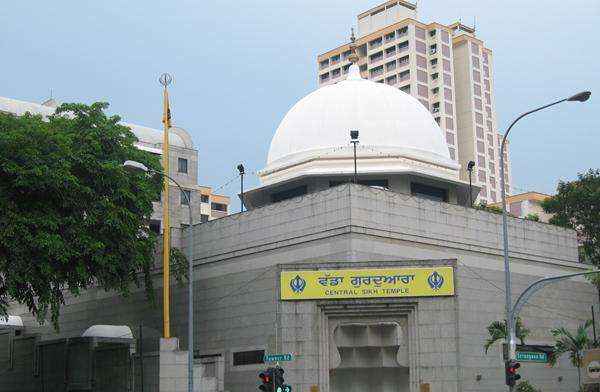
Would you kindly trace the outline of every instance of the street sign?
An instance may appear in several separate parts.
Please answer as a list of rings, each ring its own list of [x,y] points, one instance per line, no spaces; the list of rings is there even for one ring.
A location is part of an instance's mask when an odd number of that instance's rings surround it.
[[[548,359],[548,355],[544,352],[535,352],[521,351],[517,351],[516,354],[516,360],[524,362],[528,362],[547,363]]]
[[[583,352],[582,367],[585,371],[581,373],[583,374],[582,380],[583,384],[594,385],[600,385],[600,349],[590,349]]]
[[[288,354],[265,354],[263,358],[264,362],[279,362],[292,361],[293,357],[291,353],[286,353]]]

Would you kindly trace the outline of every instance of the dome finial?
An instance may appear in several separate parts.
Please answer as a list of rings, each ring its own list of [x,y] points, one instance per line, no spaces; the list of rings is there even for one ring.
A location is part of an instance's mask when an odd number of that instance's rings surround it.
[[[350,41],[351,39],[350,48],[350,54],[348,57],[349,61],[353,64],[357,63],[359,59],[358,55],[356,51],[356,46],[355,41],[356,39],[354,33],[354,28],[351,29],[351,34]]]

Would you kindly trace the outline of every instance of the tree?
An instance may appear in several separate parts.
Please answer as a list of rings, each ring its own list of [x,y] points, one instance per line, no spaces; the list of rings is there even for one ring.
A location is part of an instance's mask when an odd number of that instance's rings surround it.
[[[522,381],[524,382],[521,382],[517,385],[516,390],[518,392],[540,392],[540,390],[539,390],[532,385],[527,381]]]
[[[554,215],[549,222],[556,225],[576,229],[582,248],[582,257],[596,265],[600,265],[600,169],[590,169],[587,173],[578,175],[578,179],[571,182],[559,182],[556,195],[545,200],[542,204],[543,210]]]
[[[552,335],[554,336],[556,340],[553,354],[549,358],[551,366],[554,366],[561,355],[565,353],[569,353],[569,357],[573,366],[577,367],[578,373],[578,385],[581,390],[581,369],[583,357],[583,351],[593,346],[593,340],[588,337],[588,330],[592,325],[592,321],[588,319],[585,323],[578,326],[575,335],[563,327],[551,330]]]
[[[496,342],[496,341],[506,339],[507,335],[506,328],[506,321],[493,321],[487,328],[488,332],[490,336],[486,342],[484,346],[486,355],[490,347]],[[530,330],[524,327],[520,318],[518,317],[515,324],[515,336],[519,339],[521,344],[524,345],[525,343],[525,338],[530,334]]]
[[[0,236],[0,316],[6,314],[10,300],[25,304],[41,323],[49,314],[54,327],[58,328],[59,309],[64,302],[63,291],[75,295],[92,286],[128,294],[132,284],[144,285],[150,294],[152,286],[150,272],[153,265],[156,235],[147,228],[147,221],[153,210],[152,201],[159,200],[162,179],[158,176],[150,177],[143,173],[131,173],[124,170],[121,163],[128,159],[139,161],[154,169],[160,169],[159,158],[135,147],[136,138],[129,128],[118,124],[119,116],[105,116],[106,103],[95,103],[90,106],[79,104],[63,104],[48,118],[26,114],[22,116],[0,113]]]

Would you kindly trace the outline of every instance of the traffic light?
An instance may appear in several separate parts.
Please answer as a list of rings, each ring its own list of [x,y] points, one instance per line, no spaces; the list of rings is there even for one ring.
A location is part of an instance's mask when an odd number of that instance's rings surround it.
[[[275,392],[274,383],[273,384],[274,378],[274,369],[269,367],[266,371],[262,372],[259,375],[260,380],[261,378],[262,383],[259,387],[260,390],[264,392]]]
[[[273,369],[273,382],[275,390],[274,392],[292,392],[292,387],[288,385],[285,384],[285,379],[284,381],[283,374],[285,373],[284,369],[278,366]]]
[[[521,379],[521,375],[517,374],[517,372],[520,367],[520,363],[515,360],[511,359],[512,360],[505,361],[505,369],[506,385],[509,386],[515,386],[517,380]]]

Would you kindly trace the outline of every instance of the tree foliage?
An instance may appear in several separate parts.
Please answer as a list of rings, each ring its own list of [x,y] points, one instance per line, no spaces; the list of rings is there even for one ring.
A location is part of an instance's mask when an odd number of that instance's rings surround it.
[[[585,259],[596,265],[600,265],[600,169],[590,170],[586,174],[578,174],[578,179],[571,182],[559,182],[556,195],[544,201],[542,206],[546,212],[555,214],[550,220],[552,224],[576,229],[582,247],[584,260]]]
[[[506,339],[507,335],[506,326],[506,321],[493,321],[487,328],[488,332],[490,336],[486,342],[484,346],[486,355],[490,347],[496,342],[496,341]],[[521,344],[524,345],[525,343],[525,339],[531,331],[523,326],[522,321],[520,317],[518,317],[515,324],[515,336],[519,339]]]
[[[588,336],[588,330],[592,325],[592,320],[588,320],[583,324],[579,325],[574,333],[562,327],[560,328],[552,329],[551,332],[555,339],[554,353],[549,357],[549,361],[552,366],[555,365],[559,357],[566,353],[568,353],[572,365],[578,368],[578,375],[579,385],[581,389],[581,369],[584,350],[594,347],[595,345],[594,341]]]
[[[10,301],[23,302],[41,323],[50,314],[53,325],[57,328],[60,305],[64,303],[63,291],[76,295],[93,285],[127,294],[132,283],[151,289],[150,269],[153,265],[154,249],[156,236],[145,226],[152,211],[152,201],[160,199],[161,181],[159,176],[149,177],[143,173],[131,173],[124,170],[121,164],[128,159],[139,161],[154,169],[161,168],[158,158],[135,147],[136,136],[126,127],[118,124],[119,116],[105,116],[106,103],[95,103],[90,106],[79,104],[63,104],[48,118],[26,114],[22,116],[0,113],[0,244],[0,315],[5,315]]]

